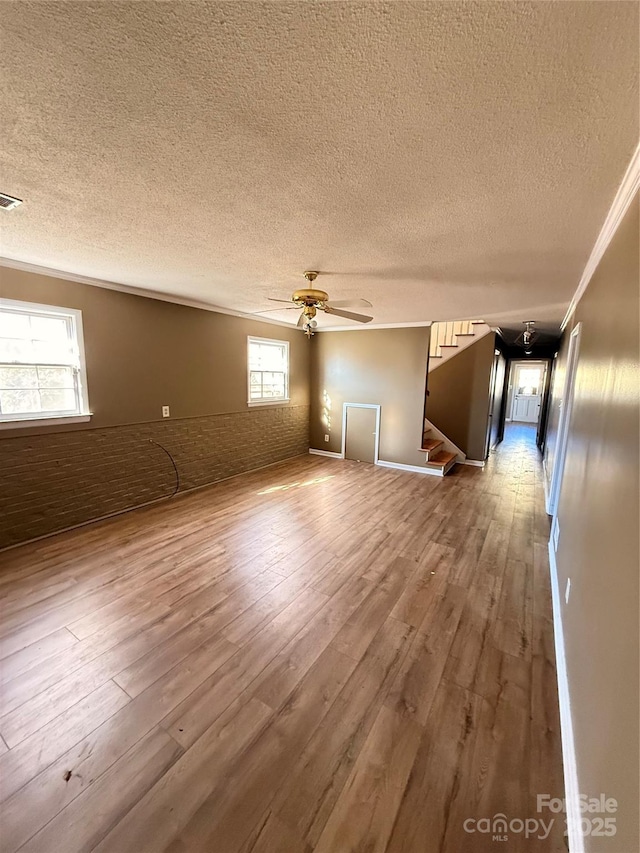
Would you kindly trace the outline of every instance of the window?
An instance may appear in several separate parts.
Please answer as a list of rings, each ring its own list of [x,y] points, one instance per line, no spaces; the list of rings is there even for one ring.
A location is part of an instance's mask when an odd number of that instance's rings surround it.
[[[248,405],[255,405],[288,401],[289,346],[288,342],[252,337],[248,337]]]
[[[542,370],[539,366],[535,368],[520,368],[519,375],[518,394],[526,396],[538,396],[540,387]]]
[[[10,423],[52,419],[80,417],[84,420],[89,417],[84,361],[81,312],[71,309],[0,299],[0,422],[5,426]]]

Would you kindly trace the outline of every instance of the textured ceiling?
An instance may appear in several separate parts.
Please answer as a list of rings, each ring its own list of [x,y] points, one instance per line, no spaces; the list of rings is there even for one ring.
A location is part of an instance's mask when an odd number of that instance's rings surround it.
[[[266,296],[288,297],[308,267],[327,273],[318,283],[335,298],[370,298],[376,324],[474,317],[508,325],[532,317],[548,328],[562,319],[638,139],[638,3],[625,2],[537,2],[531,3],[375,2],[0,2],[2,99],[1,190],[25,199],[24,206],[2,216],[1,253],[7,257],[244,311],[270,308]]]

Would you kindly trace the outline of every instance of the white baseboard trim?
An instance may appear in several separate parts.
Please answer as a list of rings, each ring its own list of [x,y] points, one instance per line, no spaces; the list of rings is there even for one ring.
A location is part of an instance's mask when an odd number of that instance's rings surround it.
[[[438,469],[427,468],[399,463],[388,462],[383,460],[377,460],[375,464],[382,467],[397,469],[417,473],[425,474],[433,476],[443,477],[445,475]],[[321,450],[313,448],[309,448],[310,454],[339,459],[345,459],[341,453]]]
[[[549,556],[553,611],[554,634],[560,717],[563,763],[565,784],[566,814],[570,853],[585,853],[584,838],[581,831],[580,793],[578,779],[569,690],[561,612],[561,602],[558,581],[556,558],[552,540],[549,540]]]
[[[485,461],[481,461],[465,459],[461,464],[478,467],[483,468],[485,467]]]
[[[379,460],[374,464],[379,466],[407,471],[415,473],[425,474],[433,476],[442,477],[444,476],[440,469],[426,468],[400,463],[396,463]]]

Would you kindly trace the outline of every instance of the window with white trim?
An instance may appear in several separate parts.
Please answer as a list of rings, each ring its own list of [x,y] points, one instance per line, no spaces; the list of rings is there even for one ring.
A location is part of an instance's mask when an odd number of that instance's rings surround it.
[[[289,343],[285,341],[248,337],[248,405],[257,405],[289,401]]]
[[[85,373],[81,312],[77,310],[4,299],[0,299],[0,423],[66,418],[89,415]]]

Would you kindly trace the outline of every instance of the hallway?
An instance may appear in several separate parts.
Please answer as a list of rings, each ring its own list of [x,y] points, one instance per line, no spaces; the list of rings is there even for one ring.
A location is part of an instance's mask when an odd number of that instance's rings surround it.
[[[511,448],[517,445],[523,452],[527,448],[535,448],[536,444],[537,424],[532,424],[516,422],[505,423],[505,430],[503,442],[495,450],[508,447]]]
[[[484,469],[459,465],[444,479],[345,461],[300,457],[167,502],[3,553],[0,587],[4,601],[1,746],[3,851],[98,850],[102,853],[219,852],[230,853],[343,853],[366,850],[390,853],[483,853],[497,846],[477,821],[500,813],[510,820],[554,817],[536,812],[536,794],[563,795],[547,548],[548,530],[538,452],[526,433],[514,428]],[[545,839],[510,832],[508,850],[564,853],[563,829],[558,818]]]

